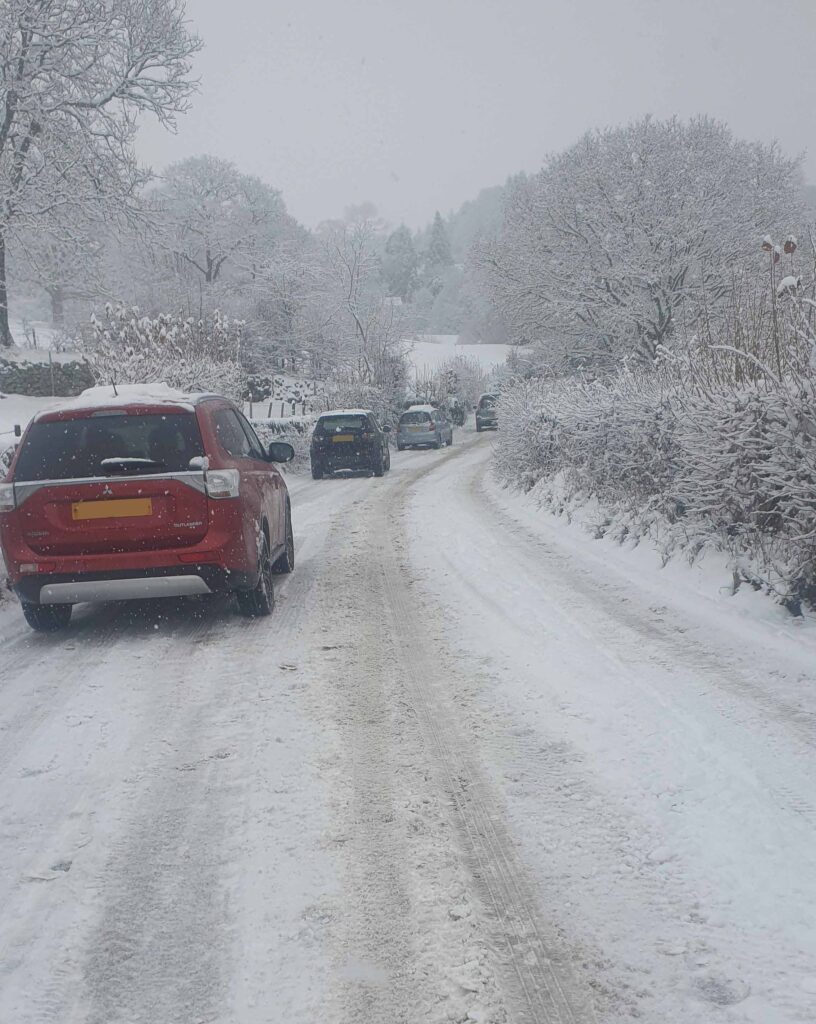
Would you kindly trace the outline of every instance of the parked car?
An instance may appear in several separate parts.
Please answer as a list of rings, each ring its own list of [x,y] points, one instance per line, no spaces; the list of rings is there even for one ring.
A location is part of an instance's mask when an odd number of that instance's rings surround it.
[[[341,470],[366,471],[380,477],[390,469],[391,462],[388,441],[389,426],[380,427],[371,410],[353,409],[328,411],[320,416],[315,426],[310,447],[311,469],[313,478],[319,480],[324,476]]]
[[[498,429],[497,398],[496,394],[483,394],[480,398],[476,408],[476,427],[478,433],[485,429]]]
[[[426,447],[439,448],[444,444],[450,446],[453,441],[453,426],[442,411],[430,405],[417,405],[411,407],[400,416],[397,432],[397,448],[399,452],[407,448]]]
[[[23,614],[34,630],[54,630],[68,625],[73,605],[79,602],[194,595],[235,591],[241,609],[248,617],[269,615],[274,605],[273,573],[290,573],[295,565],[290,502],[285,481],[274,463],[291,461],[295,452],[290,444],[278,441],[265,448],[242,413],[227,399],[214,395],[184,395],[161,385],[90,389],[61,408],[38,414],[23,434],[4,484],[0,482],[0,538],[10,584],[22,603]]]

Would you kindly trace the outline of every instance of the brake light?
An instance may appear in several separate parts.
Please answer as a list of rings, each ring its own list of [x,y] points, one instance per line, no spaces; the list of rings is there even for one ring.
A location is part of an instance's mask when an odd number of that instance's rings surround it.
[[[13,511],[16,506],[16,502],[13,484],[0,483],[0,513]]]
[[[429,425],[429,429],[431,430],[435,430],[436,429],[436,425],[435,421],[430,421]]]
[[[205,480],[208,497],[215,499],[237,498],[239,494],[240,474],[237,469],[223,469],[219,470],[208,470],[205,474]]]
[[[365,432],[361,434],[361,440],[366,441],[371,440],[372,436],[370,433]]]
[[[43,573],[54,572],[56,569],[56,563],[44,562],[42,563],[21,563],[19,567],[19,572],[22,574],[35,574],[39,572],[45,572]]]

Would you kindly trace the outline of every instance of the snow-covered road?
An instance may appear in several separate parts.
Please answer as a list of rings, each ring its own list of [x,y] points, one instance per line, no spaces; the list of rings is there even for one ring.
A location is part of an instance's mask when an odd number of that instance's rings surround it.
[[[111,606],[79,609],[68,633],[53,637],[31,635],[9,601],[0,610],[0,1016],[1,1024],[377,1024],[613,1022],[637,1019],[654,1024],[789,1024],[816,1020],[816,700],[814,648],[792,626],[732,623],[628,570],[574,530],[557,527],[488,480],[490,437],[460,434],[453,450],[397,454],[385,479],[295,480],[291,487],[298,546],[297,572],[279,584],[275,617],[247,624],[227,601]]]

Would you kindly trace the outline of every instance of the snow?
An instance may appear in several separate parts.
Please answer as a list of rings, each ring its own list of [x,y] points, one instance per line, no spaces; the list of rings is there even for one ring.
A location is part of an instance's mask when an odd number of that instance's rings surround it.
[[[415,375],[434,373],[444,363],[457,356],[461,356],[477,360],[485,372],[489,373],[504,364],[513,346],[501,344],[458,344],[458,335],[418,335],[416,340],[405,340],[406,350]]]
[[[80,607],[70,630],[58,637],[30,634],[14,601],[0,601],[0,819],[0,949],[0,1020],[36,1024],[44,1020],[204,1020],[267,1024],[537,1020],[641,1021],[645,1024],[800,1024],[812,1020],[816,979],[816,806],[816,639],[812,620],[797,623],[759,593],[725,594],[716,562],[662,564],[654,551],[594,540],[581,523],[544,515],[534,498],[505,491],[488,475],[492,441],[469,426],[443,451],[396,453],[384,479],[291,480],[298,569],[277,581],[278,606],[272,620],[243,621],[227,600]]]
[[[347,409],[336,409],[327,411],[320,414],[321,418],[333,416],[352,415],[364,416],[372,414],[370,409],[361,409],[349,408]]]
[[[135,404],[147,404],[180,406],[188,410],[192,411],[196,402],[203,396],[174,389],[164,383],[158,382],[146,384],[108,385],[93,387],[85,390],[75,397],[60,399],[51,406],[41,410],[37,417],[60,410],[78,410],[125,407]]]
[[[17,439],[14,433],[14,427],[18,424],[23,430],[34,416],[45,408],[52,407],[56,400],[52,397],[34,397],[6,394],[0,394],[0,453],[5,449],[15,443]]]

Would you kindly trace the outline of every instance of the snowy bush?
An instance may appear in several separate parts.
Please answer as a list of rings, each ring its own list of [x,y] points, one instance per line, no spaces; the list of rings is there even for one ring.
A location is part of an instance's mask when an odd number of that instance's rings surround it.
[[[201,319],[165,313],[155,317],[142,316],[137,308],[107,305],[103,317],[93,317],[90,328],[78,342],[98,384],[133,384],[161,381],[174,388],[192,392],[211,391],[239,401],[246,388],[246,375],[240,363],[243,322],[224,318],[218,311]]]
[[[268,446],[272,441],[285,441],[291,444],[295,451],[295,459],[288,465],[296,472],[305,472],[310,467],[309,452],[311,435],[317,418],[313,416],[303,416],[291,418],[274,418],[253,420],[252,424],[264,445]]]
[[[816,373],[808,303],[792,297],[787,306],[755,321],[756,334],[742,330],[742,347],[700,340],[678,356],[664,357],[652,368],[624,369],[610,379],[589,381],[582,378],[518,379],[504,388],[500,403],[501,430],[496,441],[496,472],[502,480],[535,492],[556,511],[595,500],[602,510],[598,530],[622,537],[650,536],[668,557],[680,548],[693,557],[709,546],[729,553],[736,581],[744,580],[773,594],[794,612],[806,603],[816,608]]]

